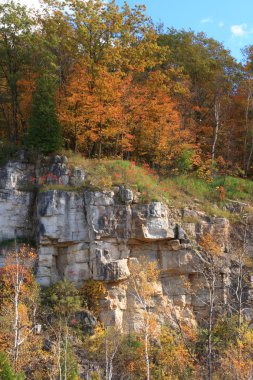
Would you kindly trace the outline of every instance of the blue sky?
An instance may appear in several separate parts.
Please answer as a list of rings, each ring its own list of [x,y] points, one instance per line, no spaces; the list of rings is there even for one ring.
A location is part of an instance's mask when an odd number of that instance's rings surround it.
[[[240,50],[247,45],[253,44],[253,0],[161,0],[129,0],[127,1],[132,7],[136,2],[146,4],[148,16],[149,14],[156,23],[163,22],[166,27],[174,27],[178,29],[183,28],[187,30],[191,29],[194,31],[202,31],[206,33],[208,37],[211,37],[223,43],[226,48],[230,50],[232,54],[237,60],[241,60],[242,56]],[[29,6],[38,6],[40,0],[19,0],[20,2]],[[123,4],[124,0],[115,0],[119,5]],[[0,3],[4,1],[0,0]]]
[[[174,27],[177,29],[185,28],[186,30],[191,29],[194,31],[202,31],[206,33],[208,37],[211,37],[223,43],[225,48],[229,49],[234,57],[238,60],[242,59],[240,49],[249,44],[253,44],[253,0],[191,0],[145,0],[137,2],[146,5],[148,14],[152,17],[155,22],[163,22],[166,27]],[[129,0],[128,2],[132,7],[137,1]],[[116,0],[119,5],[123,4],[124,0]]]

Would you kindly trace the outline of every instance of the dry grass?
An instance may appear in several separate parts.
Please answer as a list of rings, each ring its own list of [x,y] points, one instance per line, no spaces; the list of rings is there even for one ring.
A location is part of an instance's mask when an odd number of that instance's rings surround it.
[[[171,177],[160,179],[155,171],[146,164],[140,166],[135,164],[135,162],[121,160],[117,159],[113,160],[108,159],[96,160],[95,159],[89,160],[84,158],[80,155],[69,152],[63,152],[68,158],[70,166],[75,166],[83,168],[87,174],[87,179],[84,186],[95,189],[103,189],[108,190],[115,186],[124,185],[139,193],[140,202],[161,201],[173,206],[180,207],[184,207],[190,204],[197,204],[199,209],[201,209],[210,215],[232,219],[237,219],[239,217],[222,208],[227,199],[239,200],[250,203],[253,203],[253,181],[230,177],[221,177],[217,178],[211,182],[207,182],[192,175],[184,175]],[[225,189],[223,194],[225,199],[221,198],[221,186]]]

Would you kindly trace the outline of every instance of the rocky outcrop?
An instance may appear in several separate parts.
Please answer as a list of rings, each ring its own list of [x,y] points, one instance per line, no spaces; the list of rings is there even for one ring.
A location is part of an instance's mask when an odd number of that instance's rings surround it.
[[[108,325],[114,324],[123,329],[138,328],[141,318],[142,310],[128,291],[126,280],[130,277],[129,264],[131,260],[137,260],[144,256],[148,261],[156,261],[161,270],[161,274],[154,297],[154,312],[157,304],[164,308],[172,304],[177,317],[181,317],[193,325],[196,320],[196,314],[204,307],[205,289],[200,287],[198,242],[205,234],[210,234],[219,246],[225,257],[229,258],[232,230],[229,222],[226,218],[208,217],[205,213],[188,208],[183,210],[171,208],[159,202],[140,204],[135,202],[133,192],[125,187],[116,187],[110,191],[92,191],[84,188],[72,191],[67,186],[80,186],[85,178],[85,172],[78,168],[69,169],[66,158],[58,156],[31,165],[24,154],[17,162],[9,162],[0,172],[0,241],[21,237],[36,240],[38,248],[38,258],[37,281],[43,286],[47,286],[65,277],[80,286],[86,280],[91,279],[104,281],[107,291],[101,302],[101,319]],[[40,182],[65,185],[64,190],[38,190]],[[221,284],[221,293],[226,290],[225,279]],[[223,279],[228,271],[224,266]]]

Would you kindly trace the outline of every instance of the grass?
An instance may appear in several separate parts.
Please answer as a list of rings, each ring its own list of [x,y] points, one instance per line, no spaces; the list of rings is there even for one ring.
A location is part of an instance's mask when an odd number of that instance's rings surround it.
[[[139,202],[145,202],[156,201],[161,200],[159,184],[159,179],[156,173],[146,165],[138,166],[133,162],[120,160],[87,160],[78,155],[68,155],[69,165],[83,168],[87,175],[84,186],[91,189],[106,190],[111,190],[112,187],[117,186],[124,185],[139,193]]]
[[[229,219],[232,222],[236,222],[241,220],[241,216],[238,214],[232,213],[229,211],[211,203],[210,203],[207,202],[203,204],[202,209],[207,215],[212,216]]]
[[[155,171],[145,164],[141,166],[137,165],[133,162],[116,159],[89,160],[84,158],[79,154],[75,154],[70,151],[62,151],[58,154],[63,154],[67,156],[70,167],[78,167],[83,169],[86,173],[86,178],[82,185],[76,186],[66,186],[59,184],[50,184],[42,186],[38,191],[56,190],[79,191],[85,188],[96,190],[110,190],[115,186],[124,185],[138,193],[139,202],[146,203],[153,201],[161,201],[173,206],[180,207],[184,207],[190,204],[198,204],[198,209],[201,209],[210,215],[214,215],[231,219],[236,217],[227,211],[223,209],[224,203],[230,200],[236,200],[251,204],[253,203],[253,181],[229,176],[225,177],[217,177],[213,181],[208,182],[193,175],[182,175],[164,178],[159,178]],[[221,188],[225,189],[221,195]]]
[[[192,198],[196,198],[201,201],[209,201],[217,203],[217,202],[222,203],[220,188],[222,185],[224,188],[224,198],[227,200],[234,200],[247,202],[251,203],[253,200],[253,182],[249,180],[227,176],[228,177],[219,177],[215,179],[211,182],[207,182],[201,179],[191,176],[184,175],[172,178],[168,178],[162,182],[168,186],[168,187],[175,188],[175,190],[179,190],[179,195],[185,197],[189,196]]]
[[[208,182],[193,175],[183,175],[159,179],[156,173],[147,165],[138,166],[134,162],[119,160],[86,160],[81,156],[68,153],[69,164],[72,166],[77,166],[81,167],[86,171],[87,175],[86,185],[95,189],[110,189],[114,186],[125,185],[135,191],[139,192],[139,199],[141,202],[162,201],[174,206],[183,207],[193,202],[198,203],[200,208],[210,214],[222,217],[231,217],[229,211],[223,209],[224,203],[230,200],[242,201],[251,204],[253,201],[253,181],[229,176],[225,177],[217,177],[213,181]],[[224,188],[223,193],[221,193],[221,188]]]

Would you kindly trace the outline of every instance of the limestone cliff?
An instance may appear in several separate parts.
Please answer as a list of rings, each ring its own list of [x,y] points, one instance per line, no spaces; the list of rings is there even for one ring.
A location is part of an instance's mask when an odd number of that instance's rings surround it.
[[[177,315],[192,324],[195,323],[197,313],[205,308],[206,290],[199,285],[199,239],[207,233],[212,235],[224,254],[224,264],[221,274],[220,291],[226,303],[226,291],[230,270],[230,248],[235,239],[241,239],[243,233],[240,223],[236,226],[231,225],[227,218],[211,217],[193,207],[177,209],[158,202],[140,204],[131,190],[124,187],[115,187],[109,191],[98,191],[81,188],[77,191],[70,191],[72,186],[82,185],[86,173],[81,169],[68,167],[67,158],[58,156],[50,159],[45,159],[35,164],[30,164],[23,153],[17,161],[8,163],[0,172],[0,240],[4,247],[4,241],[17,237],[35,240],[38,248],[38,267],[36,275],[40,285],[47,286],[63,278],[69,279],[80,286],[85,280],[91,279],[104,281],[108,292],[101,301],[101,319],[107,324],[115,324],[122,329],[137,328],[141,313],[140,307],[135,303],[127,289],[127,278],[132,275],[129,271],[129,262],[144,256],[149,260],[156,261],[161,271],[161,277],[157,286],[157,293],[154,297],[154,312],[157,305],[173,305],[173,309]],[[66,189],[60,190],[34,191],[33,181],[42,177],[49,183],[54,183],[54,177],[59,178]],[[248,230],[253,242],[253,225]],[[193,291],[189,292],[189,285]]]

